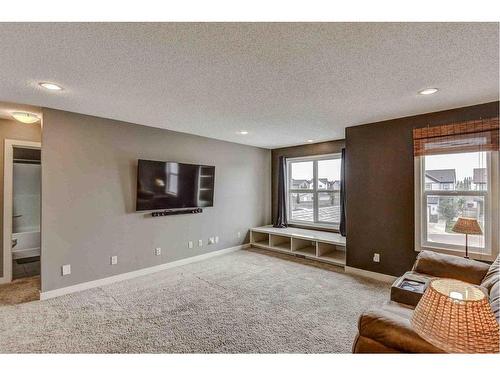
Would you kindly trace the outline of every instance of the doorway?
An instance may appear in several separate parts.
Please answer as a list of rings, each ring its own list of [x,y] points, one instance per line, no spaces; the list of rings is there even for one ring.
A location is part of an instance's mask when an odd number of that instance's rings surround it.
[[[37,295],[40,288],[41,244],[40,240],[41,188],[41,144],[37,142],[14,140],[6,139],[5,144],[4,175],[3,250],[3,276],[0,280],[3,284],[11,283],[10,289],[17,290],[21,296],[29,296],[34,294],[32,290],[36,289]],[[8,287],[8,284],[1,287]]]

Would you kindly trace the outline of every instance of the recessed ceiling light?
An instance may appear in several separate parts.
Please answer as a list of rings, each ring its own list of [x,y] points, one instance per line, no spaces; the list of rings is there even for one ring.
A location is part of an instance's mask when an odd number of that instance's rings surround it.
[[[438,90],[437,88],[426,88],[428,89],[424,89],[418,92],[418,94],[423,95],[430,95],[435,93],[439,91]]]
[[[36,114],[25,112],[12,112],[12,117],[18,121],[23,123],[30,124],[38,122],[40,119]]]
[[[239,130],[239,134],[243,135],[247,135],[248,133],[249,132],[245,130],[241,130],[240,132]]]
[[[39,85],[44,88],[50,90],[54,91],[58,91],[62,90],[62,87],[54,83],[46,82],[40,82]]]
[[[307,141],[308,143],[312,143],[315,141],[311,139],[308,139]]]

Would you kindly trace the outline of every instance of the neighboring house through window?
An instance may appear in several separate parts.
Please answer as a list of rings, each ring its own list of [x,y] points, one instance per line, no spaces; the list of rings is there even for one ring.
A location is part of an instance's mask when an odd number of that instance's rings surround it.
[[[478,190],[482,191],[487,189],[487,169],[485,168],[474,168],[473,173],[473,179],[472,179],[474,190]]]
[[[287,190],[288,196],[287,203],[288,223],[293,224],[320,227],[330,227],[337,228],[340,221],[340,176],[341,154],[332,154],[311,157],[291,158],[287,158]]]

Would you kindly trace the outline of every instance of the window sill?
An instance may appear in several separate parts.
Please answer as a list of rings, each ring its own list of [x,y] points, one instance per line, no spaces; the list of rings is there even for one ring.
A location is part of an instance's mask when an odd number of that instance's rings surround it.
[[[315,223],[309,224],[300,223],[294,222],[288,222],[289,226],[292,227],[308,229],[317,230],[327,231],[332,232],[339,233],[339,225],[324,225]]]
[[[445,254],[459,256],[464,258],[465,252],[465,248],[463,251],[459,250],[450,249],[428,246],[421,246],[421,249],[415,249],[416,252],[427,250]],[[496,259],[497,255],[495,254],[488,254],[480,253],[472,251],[469,251],[469,255],[470,259],[474,260],[492,262]]]

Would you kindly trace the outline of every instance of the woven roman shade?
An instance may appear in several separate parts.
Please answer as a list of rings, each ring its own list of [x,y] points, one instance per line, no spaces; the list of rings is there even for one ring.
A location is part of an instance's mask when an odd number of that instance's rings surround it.
[[[484,151],[495,151],[499,150],[499,117],[492,118],[428,127],[413,129],[414,151],[415,156]]]

